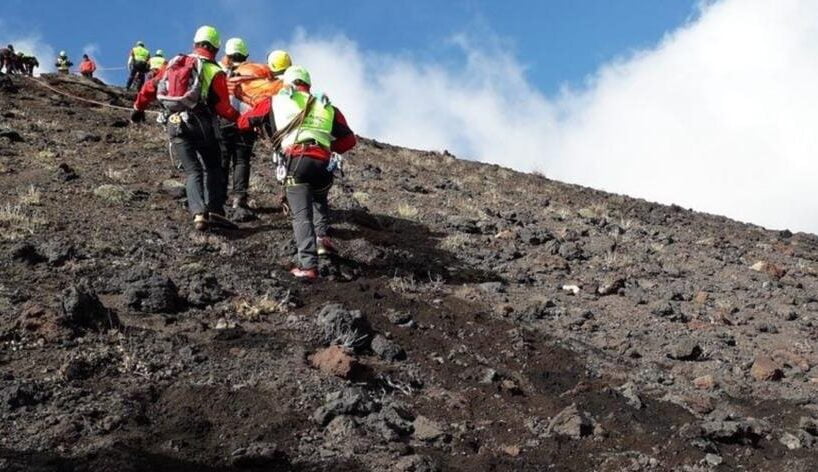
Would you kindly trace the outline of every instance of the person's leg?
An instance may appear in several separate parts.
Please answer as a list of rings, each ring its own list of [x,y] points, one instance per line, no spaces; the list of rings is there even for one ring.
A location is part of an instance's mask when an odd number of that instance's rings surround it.
[[[242,205],[246,204],[247,195],[249,188],[249,183],[251,168],[251,160],[253,153],[253,148],[255,141],[255,136],[251,133],[239,136],[235,150],[235,159],[233,167],[233,193],[237,199]]]
[[[206,113],[192,113],[190,117],[190,126],[198,130],[200,138],[197,143],[197,147],[204,169],[204,185],[205,205],[208,211],[220,215],[224,215],[224,205],[226,197],[220,144],[217,137],[213,117]]]
[[[129,72],[129,74],[125,88],[128,90],[130,89],[134,81],[137,72],[136,68],[132,66]]]
[[[176,137],[171,137],[171,150],[176,160],[180,161],[185,172],[186,176],[186,192],[188,204],[188,208],[191,214],[196,215],[203,214],[206,212],[203,182],[203,168],[196,151],[196,146],[187,138],[178,136]]]
[[[287,197],[291,210],[292,223],[295,241],[298,250],[297,261],[299,268],[304,269],[312,269],[318,267],[318,258],[315,235],[312,219],[313,219],[312,211],[313,207],[311,193],[308,184],[297,184],[287,185],[286,190]]]
[[[220,132],[219,143],[220,147],[222,168],[223,184],[223,192],[226,197],[229,193],[229,178],[231,169],[234,165],[237,142],[236,141],[235,130],[230,126],[222,126]]]

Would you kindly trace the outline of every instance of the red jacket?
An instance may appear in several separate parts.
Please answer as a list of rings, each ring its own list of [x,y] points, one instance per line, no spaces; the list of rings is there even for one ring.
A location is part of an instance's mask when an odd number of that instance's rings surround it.
[[[96,65],[93,60],[89,58],[88,60],[83,60],[80,65],[80,72],[83,73],[91,73],[95,71],[96,69]]]
[[[218,72],[212,80],[208,94],[208,105],[221,117],[229,121],[234,122],[240,117],[239,113],[230,104],[225,72]],[[145,110],[152,102],[156,100],[158,83],[165,74],[165,68],[159,70],[153,78],[145,83],[139,92],[134,103],[135,110]],[[197,48],[193,53],[210,60],[214,60],[216,55],[203,48]]]
[[[329,151],[317,145],[296,145],[284,150],[285,154],[306,156],[321,160],[326,160],[330,158],[331,152],[342,154],[353,148],[357,142],[356,136],[349,127],[341,110],[334,106],[335,110],[333,127],[331,133],[334,139],[331,145],[331,150]],[[269,125],[272,102],[276,97],[273,97],[269,100],[263,100],[252,109],[241,115],[237,122],[237,126],[240,132],[246,132]],[[303,91],[310,92],[305,87]]]

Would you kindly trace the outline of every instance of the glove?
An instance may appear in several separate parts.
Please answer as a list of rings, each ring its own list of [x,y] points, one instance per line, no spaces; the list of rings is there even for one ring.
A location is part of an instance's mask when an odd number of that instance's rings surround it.
[[[134,110],[131,114],[130,118],[133,123],[137,123],[144,122],[145,120],[145,112],[141,110]]]

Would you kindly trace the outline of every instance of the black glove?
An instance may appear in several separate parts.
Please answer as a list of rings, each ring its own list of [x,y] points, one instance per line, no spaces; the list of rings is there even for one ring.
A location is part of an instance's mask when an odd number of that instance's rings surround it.
[[[130,118],[133,123],[137,123],[144,122],[145,120],[145,112],[141,110],[134,110],[131,114]]]

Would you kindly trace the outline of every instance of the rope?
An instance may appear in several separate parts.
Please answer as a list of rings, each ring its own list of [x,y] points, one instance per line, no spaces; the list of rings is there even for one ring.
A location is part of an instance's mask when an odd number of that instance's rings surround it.
[[[27,77],[27,78],[56,93],[80,101],[104,107],[126,111],[131,112],[134,110],[131,108],[119,106],[80,97],[61,90],[54,87],[40,79],[32,77]],[[160,114],[160,111],[150,110],[146,110],[146,113],[151,113]]]

